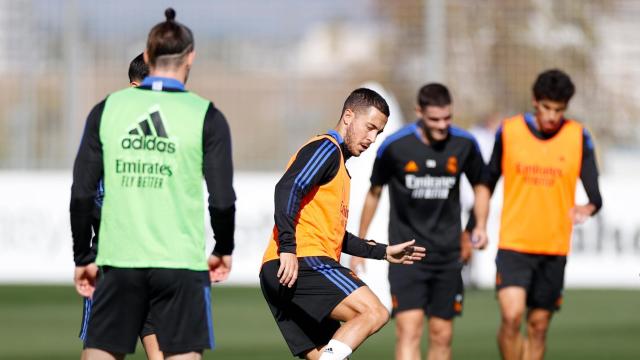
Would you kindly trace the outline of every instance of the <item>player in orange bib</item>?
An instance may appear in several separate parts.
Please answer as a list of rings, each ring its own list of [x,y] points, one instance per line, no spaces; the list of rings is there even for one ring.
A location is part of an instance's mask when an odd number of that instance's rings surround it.
[[[536,112],[522,114],[506,119],[498,131],[490,164],[488,183],[492,190],[500,177],[504,176],[504,200],[497,258],[496,290],[501,312],[501,324],[498,334],[498,343],[503,359],[543,359],[546,335],[553,313],[561,305],[566,257],[569,251],[573,224],[580,224],[599,210],[602,204],[598,183],[598,176],[593,143],[587,130],[579,122],[563,117],[569,102],[575,91],[574,85],[568,75],[559,70],[548,70],[539,75],[533,87],[533,105]],[[575,205],[576,184],[579,177],[583,183],[590,202],[585,205]],[[521,321],[526,309],[527,337],[523,338],[520,332]]]
[[[345,102],[338,125],[326,134],[314,137],[301,147],[289,162],[285,173],[275,187],[275,225],[264,256],[260,276],[262,292],[293,355],[308,359],[339,360],[345,359],[368,337],[379,330],[389,320],[388,312],[371,290],[353,273],[339,263],[341,253],[386,260],[392,263],[410,264],[425,257],[425,249],[414,245],[414,240],[390,247],[356,237],[346,231],[350,185],[350,176],[344,163],[350,156],[358,156],[373,143],[386,124],[390,111],[385,100],[373,90],[361,88],[352,92]]]

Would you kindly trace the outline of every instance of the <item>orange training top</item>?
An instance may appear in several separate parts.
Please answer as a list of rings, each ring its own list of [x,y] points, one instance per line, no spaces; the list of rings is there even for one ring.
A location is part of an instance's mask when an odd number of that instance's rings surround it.
[[[502,135],[503,150],[502,165],[504,180],[504,201],[501,224],[499,248],[534,254],[565,255],[569,253],[572,224],[569,214],[571,208],[575,206],[576,183],[580,173],[582,158],[583,127],[574,120],[566,120],[559,132],[550,139],[542,140],[535,137],[528,128],[523,114],[504,120]]]
[[[320,135],[309,140],[307,144],[320,139],[328,139],[338,148],[340,155],[340,166],[334,178],[330,181],[313,189],[301,200],[300,208],[295,220],[295,229],[296,251],[297,257],[318,256],[326,256],[339,261],[342,250],[342,245],[346,230],[348,214],[350,187],[350,177],[346,169],[344,156],[336,139],[329,135]],[[268,245],[263,257],[263,263],[272,260],[279,258],[278,228],[274,226]],[[287,170],[296,158],[298,152],[288,161]]]

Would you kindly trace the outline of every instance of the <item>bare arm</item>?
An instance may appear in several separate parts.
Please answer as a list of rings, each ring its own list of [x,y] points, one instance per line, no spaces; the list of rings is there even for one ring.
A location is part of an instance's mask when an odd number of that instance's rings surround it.
[[[487,179],[489,174],[493,174],[484,162],[478,145],[474,138],[473,146],[465,163],[464,172],[469,181],[473,187],[475,197],[474,204],[473,218],[475,219],[475,225],[471,234],[471,238],[472,246],[477,249],[483,249],[487,244],[488,240],[486,230],[486,226],[489,209],[489,202],[491,194],[491,189],[496,185],[492,182],[498,179]],[[494,156],[496,152],[495,148],[499,146],[497,137],[494,149]],[[499,177],[499,170],[492,175]],[[492,158],[492,163],[495,167],[496,159]]]
[[[476,221],[475,227],[473,231],[472,239],[474,247],[480,249],[484,249],[488,242],[486,227],[489,210],[489,205],[491,193],[489,187],[483,184],[478,184],[474,186],[475,201],[474,206],[474,213]]]

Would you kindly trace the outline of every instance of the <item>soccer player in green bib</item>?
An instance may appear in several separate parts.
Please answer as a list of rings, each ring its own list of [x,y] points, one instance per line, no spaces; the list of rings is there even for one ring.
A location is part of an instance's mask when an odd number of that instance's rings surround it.
[[[136,88],[128,88],[111,94],[90,111],[74,165],[70,207],[75,267],[74,279],[78,293],[93,299],[87,326],[83,359],[120,359],[134,351],[139,332],[148,316],[152,319],[159,346],[166,359],[200,359],[204,349],[214,347],[210,300],[210,282],[225,281],[231,268],[235,211],[235,195],[232,185],[233,176],[229,127],[223,115],[211,102],[185,90],[184,86],[195,56],[193,36],[190,29],[175,21],[175,10],[166,9],[166,20],[153,27],[149,34],[144,57],[151,74]],[[91,223],[97,186],[102,177],[105,193],[100,219],[98,253],[94,265],[91,255]],[[216,241],[213,253],[207,258],[205,251],[203,192],[203,177],[209,193],[209,210]],[[96,264],[101,274],[96,283]]]

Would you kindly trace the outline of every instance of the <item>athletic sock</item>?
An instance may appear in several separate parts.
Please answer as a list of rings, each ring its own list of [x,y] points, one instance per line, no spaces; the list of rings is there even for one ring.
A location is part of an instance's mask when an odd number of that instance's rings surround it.
[[[347,345],[335,339],[331,339],[327,345],[323,350],[319,359],[320,360],[344,360],[352,353],[352,349]]]

